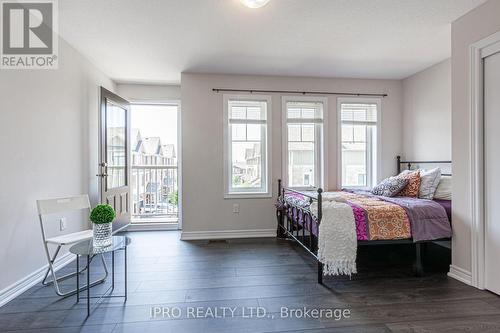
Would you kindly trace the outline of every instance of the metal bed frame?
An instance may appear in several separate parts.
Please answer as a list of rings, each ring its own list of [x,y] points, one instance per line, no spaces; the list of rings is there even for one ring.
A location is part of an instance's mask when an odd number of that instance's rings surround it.
[[[317,280],[319,284],[323,284],[323,265],[318,259],[318,237],[312,233],[312,224],[316,223],[319,231],[319,226],[322,220],[322,198],[323,188],[316,188],[317,196],[282,186],[282,180],[278,178],[278,204],[276,212],[277,220],[277,237],[284,239],[291,239],[295,241],[317,260]],[[451,239],[444,239],[429,241],[424,241],[414,242],[413,239],[403,239],[401,240],[371,240],[357,241],[358,246],[398,244],[411,244],[415,245],[415,263],[414,268],[417,276],[422,276],[424,272],[422,263],[423,247],[428,243],[435,243],[440,245],[444,242],[449,242]],[[316,200],[319,208],[315,219],[308,207],[295,206],[285,202],[285,193],[296,193],[308,198],[311,205]],[[451,161],[402,161],[400,156],[396,156],[397,170],[398,174],[402,171],[401,166],[405,164],[409,171],[414,165],[425,164],[451,164]],[[299,216],[303,216],[303,226],[298,223]],[[308,224],[306,229],[306,217],[308,215]],[[297,214],[293,214],[292,209],[296,209]],[[451,175],[451,173],[445,173],[444,175]]]

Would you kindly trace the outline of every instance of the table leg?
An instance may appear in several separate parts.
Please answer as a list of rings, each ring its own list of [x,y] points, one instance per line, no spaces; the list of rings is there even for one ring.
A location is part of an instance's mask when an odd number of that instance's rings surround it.
[[[79,296],[80,298],[79,291],[79,256],[77,253],[76,258],[76,288],[77,300],[77,304],[79,301]]]
[[[87,317],[89,317],[90,313],[90,255],[88,255],[87,258]]]
[[[127,299],[127,246],[125,246],[124,258],[125,262],[124,268],[125,272],[125,302]]]
[[[115,282],[115,251],[112,251],[112,291],[114,290]]]

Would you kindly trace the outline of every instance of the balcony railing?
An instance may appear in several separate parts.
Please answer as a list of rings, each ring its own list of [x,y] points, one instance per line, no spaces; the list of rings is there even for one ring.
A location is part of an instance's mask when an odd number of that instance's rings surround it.
[[[174,165],[165,166],[149,165],[142,165],[140,166],[132,166],[131,174],[132,196],[132,214],[133,222],[149,222],[152,220],[160,222],[176,222],[178,217],[178,168]]]

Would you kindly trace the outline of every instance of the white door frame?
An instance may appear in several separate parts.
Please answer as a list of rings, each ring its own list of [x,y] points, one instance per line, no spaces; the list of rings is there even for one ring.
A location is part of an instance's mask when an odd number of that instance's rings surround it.
[[[182,230],[182,158],[182,137],[181,128],[182,126],[181,99],[130,99],[131,106],[136,105],[156,105],[177,106],[177,170],[178,192],[178,221],[177,226],[173,227],[166,224],[139,225],[131,223],[128,230],[135,231],[146,231],[153,230],[151,231],[164,230]]]
[[[470,157],[471,179],[471,210],[472,214],[471,237],[471,264],[472,286],[480,289],[484,289],[485,273],[485,223],[484,217],[485,213],[484,200],[484,130],[483,126],[484,114],[483,74],[484,64],[484,58],[500,51],[500,31],[470,45],[470,118],[471,144],[470,149],[471,153]]]

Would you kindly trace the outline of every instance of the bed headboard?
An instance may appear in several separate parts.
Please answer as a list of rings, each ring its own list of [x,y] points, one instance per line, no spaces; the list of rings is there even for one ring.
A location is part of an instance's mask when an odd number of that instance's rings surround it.
[[[424,164],[424,165],[436,167],[438,166],[446,170],[441,174],[444,176],[451,176],[452,174],[452,161],[406,161],[401,159],[401,156],[397,156],[397,172],[398,174],[403,170],[410,170],[413,168],[415,169],[420,168],[420,165]],[[404,167],[402,170],[402,165]]]

